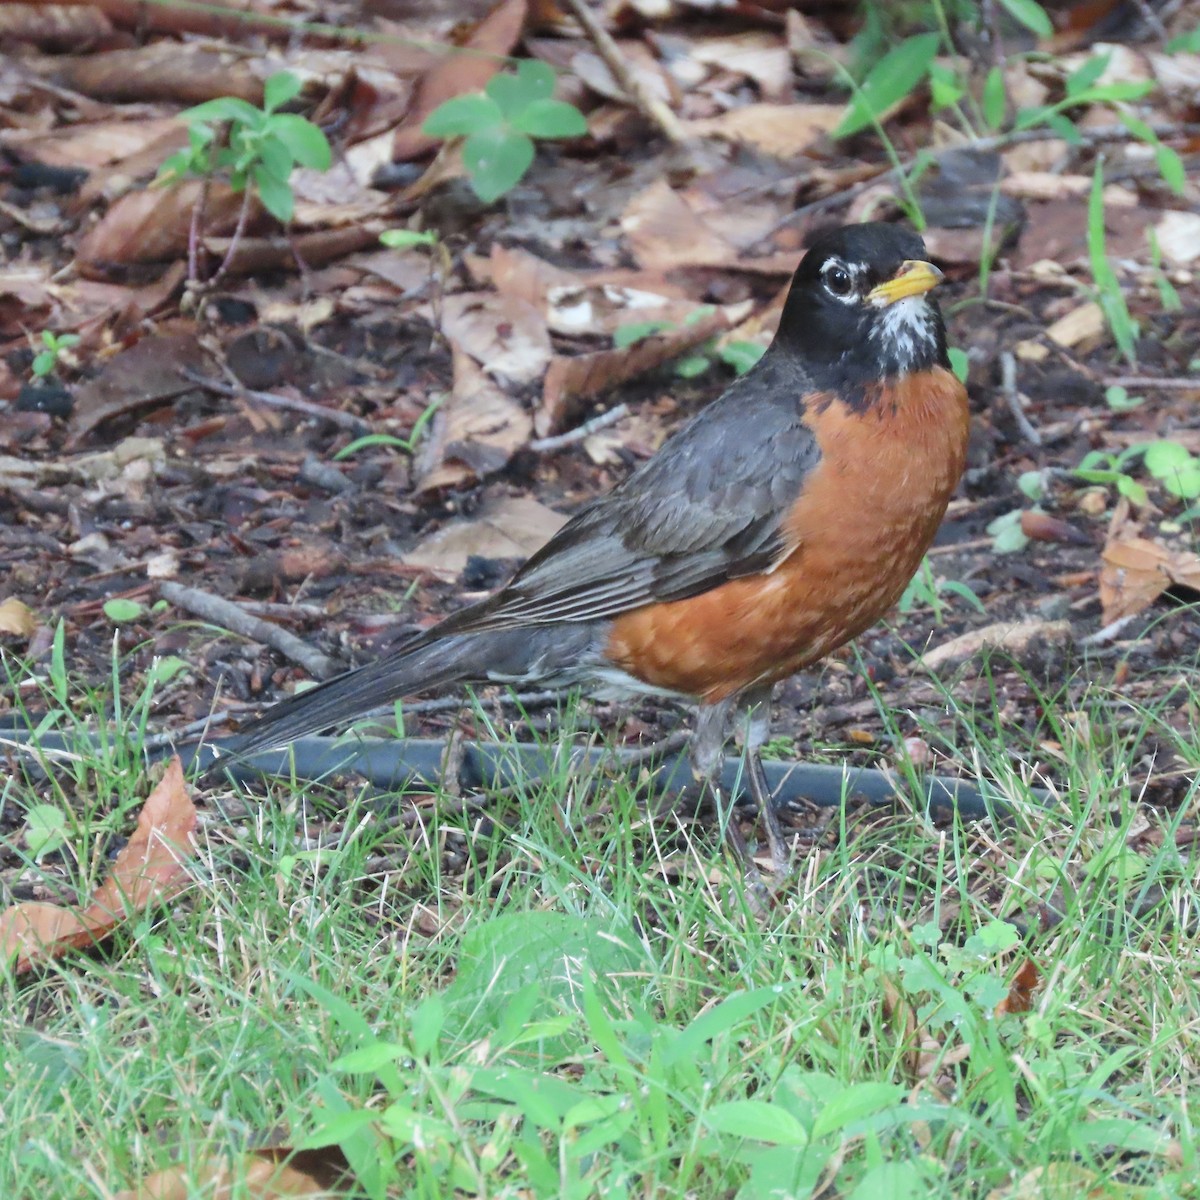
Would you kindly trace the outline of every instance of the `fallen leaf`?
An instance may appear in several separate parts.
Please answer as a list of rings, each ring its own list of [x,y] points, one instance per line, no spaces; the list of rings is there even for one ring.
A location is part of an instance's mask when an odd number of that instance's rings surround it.
[[[176,1166],[152,1173],[133,1188],[116,1194],[115,1200],[188,1200],[197,1194],[197,1186],[208,1200],[227,1200],[235,1194],[253,1200],[281,1200],[285,1197],[327,1197],[341,1193],[349,1169],[345,1159],[336,1147],[296,1153],[284,1147],[252,1151],[244,1155],[239,1167],[225,1158],[211,1158],[186,1167]]]
[[[1034,620],[1020,623],[1001,622],[967,632],[927,652],[918,661],[925,670],[933,671],[958,665],[984,651],[1001,651],[1019,659],[1037,644],[1051,645],[1067,641],[1071,633],[1070,623],[1066,620],[1051,621]]]
[[[534,419],[534,427],[540,438],[562,430],[577,413],[583,401],[659,367],[728,328],[731,322],[725,312],[719,310],[700,320],[641,340],[628,347],[569,357],[554,357],[546,372],[541,405]]]
[[[197,814],[185,785],[179,756],[172,758],[163,777],[142,807],[134,833],[115,860],[110,874],[97,890],[86,908],[80,910],[39,902],[20,903],[0,914],[0,956],[7,959],[15,955],[14,973],[24,974],[36,963],[60,956],[69,948],[89,946],[104,939],[122,921],[148,907],[154,900],[165,900],[181,891],[191,879],[184,864],[192,851],[191,841]]]
[[[787,45],[773,32],[749,31],[725,36],[703,38],[689,47],[689,58],[699,63],[744,76],[755,81],[761,94],[770,99],[782,99],[787,95],[792,83],[792,55]],[[805,106],[790,106],[797,109]]]
[[[1069,312],[1051,324],[1045,331],[1047,336],[1059,346],[1069,349],[1084,342],[1100,337],[1104,331],[1104,316],[1100,305],[1095,302],[1088,302]]]
[[[567,521],[565,516],[527,497],[509,497],[486,503],[473,518],[451,522],[419,544],[402,559],[405,565],[427,569],[446,579],[456,579],[473,555],[493,559],[524,559],[536,552]]]
[[[518,384],[528,384],[540,379],[551,357],[551,344],[545,322],[533,306],[522,301],[483,292],[464,292],[445,297],[442,302],[441,325],[446,338],[481,364],[489,375]]]
[[[14,597],[10,597],[0,602],[0,634],[7,634],[23,637],[30,637],[37,627],[37,622],[31,610],[20,600]]]
[[[96,376],[82,384],[76,391],[76,404],[70,422],[70,443],[75,444],[108,419],[166,402],[197,386],[179,374],[182,368],[200,369],[204,363],[204,356],[197,338],[189,333],[147,337],[111,358]]]
[[[722,139],[750,146],[778,158],[789,159],[801,156],[837,124],[845,111],[843,106],[812,104],[780,104],[758,103],[731,109],[715,117],[699,119],[684,123],[688,132]]]
[[[437,412],[431,424],[431,434],[417,464],[418,492],[464,485],[484,478],[502,469],[516,451],[526,444],[532,432],[532,417],[523,407],[504,393],[457,343],[452,342],[453,366],[453,385],[450,397]]]
[[[647,268],[669,269],[674,267],[723,266],[737,260],[737,251],[703,222],[665,180],[659,179],[629,202],[619,220],[631,253],[640,265]]]
[[[1142,537],[1136,524],[1131,521],[1128,501],[1122,499],[1114,511],[1102,557],[1099,585],[1103,621],[1106,626],[1126,616],[1134,615],[1150,606],[1173,584],[1200,592],[1200,554],[1187,550],[1173,550],[1159,542]]]
[[[1040,985],[1041,979],[1036,965],[1032,959],[1026,959],[1017,970],[1010,985],[1007,996],[998,1003],[995,1010],[995,1016],[1025,1013],[1032,1009],[1032,993]]]
[[[1086,545],[1092,543],[1089,536],[1066,521],[1043,512],[1024,510],[1020,518],[1020,527],[1023,534],[1031,540]]]
[[[1188,267],[1200,258],[1200,214],[1175,210],[1166,213],[1154,227],[1158,245],[1164,258],[1173,265],[1179,267]]]

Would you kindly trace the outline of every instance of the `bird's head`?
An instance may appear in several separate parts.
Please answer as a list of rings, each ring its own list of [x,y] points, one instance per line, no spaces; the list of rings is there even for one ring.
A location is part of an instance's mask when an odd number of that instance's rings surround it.
[[[945,330],[939,308],[929,293],[943,278],[941,271],[926,260],[927,251],[921,237],[906,229],[879,223],[844,226],[821,235],[812,244],[797,269],[782,314],[776,340],[779,349],[799,355],[824,387],[859,388],[867,382],[895,377],[937,365],[948,366]]]

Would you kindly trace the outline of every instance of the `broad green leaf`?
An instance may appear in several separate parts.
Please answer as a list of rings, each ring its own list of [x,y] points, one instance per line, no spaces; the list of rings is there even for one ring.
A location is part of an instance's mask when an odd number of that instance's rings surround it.
[[[1161,481],[1164,488],[1170,493],[1178,498],[1190,500],[1200,497],[1200,460],[1193,459],[1191,463],[1163,476]]]
[[[66,841],[66,819],[62,810],[53,804],[40,803],[32,805],[26,812],[24,832],[27,847],[36,859],[59,848]]]
[[[963,97],[965,90],[958,73],[935,62],[930,65],[929,72],[931,106],[936,111],[951,106]]]
[[[739,1030],[749,1018],[761,1010],[779,1002],[782,997],[794,989],[781,985],[772,985],[729,996],[690,1022],[662,1057],[667,1064],[698,1056],[705,1043],[720,1035]]]
[[[1093,56],[1088,59],[1068,77],[1065,83],[1066,97],[1073,98],[1091,88],[1106,70],[1111,60],[1111,54]]]
[[[496,102],[504,116],[511,120],[537,102],[547,100],[552,96],[555,84],[555,73],[548,65],[537,60],[524,60],[518,64],[516,73],[495,74],[485,87],[486,94]]]
[[[765,347],[758,343],[744,340],[736,340],[725,344],[718,351],[721,361],[732,368],[737,375],[742,375],[749,371],[765,354]]]
[[[419,1056],[426,1058],[430,1056],[440,1037],[445,1020],[445,1005],[440,995],[435,992],[426,997],[412,1014],[409,1033],[414,1049]]]
[[[1161,440],[1152,443],[1145,448],[1143,461],[1147,470],[1155,477],[1161,479],[1194,463],[1193,455],[1181,444],[1168,440]]]
[[[1139,483],[1130,477],[1122,474],[1115,481],[1119,493],[1141,507],[1148,503],[1148,495],[1145,488]]]
[[[472,186],[479,198],[486,203],[491,203],[508,192],[521,180],[534,159],[534,145],[527,135],[498,126],[494,128],[471,134],[463,145],[463,161],[467,168]]]
[[[710,359],[706,355],[700,354],[693,354],[680,359],[675,365],[674,372],[680,378],[688,379],[695,378],[704,373],[711,365]]]
[[[140,603],[132,599],[118,597],[106,601],[103,606],[104,614],[112,621],[118,624],[130,622],[140,618],[144,610]]]
[[[34,357],[31,367],[33,374],[41,379],[53,372],[57,363],[57,352],[47,350],[40,352]]]
[[[812,1130],[812,1136],[815,1140],[828,1134],[843,1131],[850,1125],[901,1102],[905,1089],[897,1084],[869,1081],[851,1085],[821,1108]]]
[[[1052,22],[1041,5],[1032,0],[1000,0],[1002,5],[1016,21],[1041,38],[1050,38],[1054,31]]]
[[[908,1161],[896,1161],[880,1164],[867,1171],[850,1194],[847,1200],[911,1200],[930,1194],[929,1181],[916,1162]]]
[[[454,1127],[448,1122],[427,1113],[420,1113],[407,1106],[392,1103],[382,1112],[380,1122],[385,1131],[400,1142],[427,1148],[434,1140],[451,1141],[456,1139]]]
[[[294,211],[294,195],[286,178],[281,178],[270,171],[262,164],[256,164],[251,171],[260,199],[267,211],[281,223],[285,224],[290,221]]]
[[[574,105],[556,99],[541,99],[535,101],[520,112],[512,116],[510,122],[512,128],[536,138],[544,139],[578,137],[586,134],[588,130],[587,122],[583,115]]]
[[[440,105],[427,117],[422,126],[422,131],[430,136],[442,138],[466,136],[502,125],[503,115],[497,103],[490,96],[479,93],[473,93],[451,98]]]
[[[1031,470],[1022,473],[1017,480],[1018,489],[1029,499],[1036,502],[1042,499],[1045,493],[1045,476],[1043,471]]]
[[[329,170],[332,160],[330,145],[323,131],[304,117],[292,114],[280,114],[272,117],[269,126],[269,132],[286,145],[295,161],[305,168],[321,171]]]
[[[399,1043],[378,1041],[350,1051],[334,1060],[330,1065],[330,1070],[352,1074],[376,1074],[381,1067],[408,1057],[410,1052],[407,1047]]]
[[[778,1105],[758,1100],[741,1100],[718,1104],[702,1114],[702,1122],[715,1132],[742,1138],[774,1144],[801,1147],[807,1145],[809,1138],[807,1131],[793,1115]]]
[[[282,71],[269,76],[264,85],[264,94],[263,107],[267,112],[272,112],[286,104],[300,93],[302,86],[302,81],[290,72]]]
[[[256,127],[264,116],[262,112],[246,101],[235,97],[219,97],[188,109],[179,114],[181,119],[188,123],[229,121]]]
[[[957,347],[950,347],[947,352],[952,371],[961,383],[966,383],[969,373],[970,360],[967,352]]]
[[[842,120],[832,132],[834,138],[849,136],[873,125],[893,106],[910,94],[926,75],[940,45],[940,34],[926,33],[910,37],[887,53],[870,71],[853,97]]]
[[[281,180],[288,180],[295,164],[294,158],[288,146],[280,139],[272,134],[268,134],[262,140],[258,149],[258,160],[268,173]]]

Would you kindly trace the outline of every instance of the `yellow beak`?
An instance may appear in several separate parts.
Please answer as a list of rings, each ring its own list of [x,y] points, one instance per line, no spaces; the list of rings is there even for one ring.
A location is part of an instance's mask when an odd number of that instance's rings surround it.
[[[878,285],[868,293],[867,300],[878,306],[889,305],[901,299],[926,293],[944,280],[943,272],[931,263],[919,260],[905,260],[892,278]]]

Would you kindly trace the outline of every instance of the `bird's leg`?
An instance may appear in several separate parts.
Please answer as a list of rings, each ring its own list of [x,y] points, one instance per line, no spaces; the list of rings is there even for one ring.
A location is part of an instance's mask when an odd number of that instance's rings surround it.
[[[746,715],[745,750],[746,767],[751,795],[758,808],[769,846],[774,874],[781,877],[790,872],[791,856],[761,759],[761,749],[769,739],[771,688],[767,686],[747,693],[742,697],[742,710]]]
[[[743,866],[751,879],[757,880],[758,874],[732,808],[726,813],[723,806],[720,780],[724,761],[724,746],[729,714],[733,706],[731,699],[711,704],[701,704],[698,709],[694,728],[689,747],[689,754],[693,775],[700,787],[708,790],[713,797],[719,814],[725,821],[725,837],[728,845]]]

